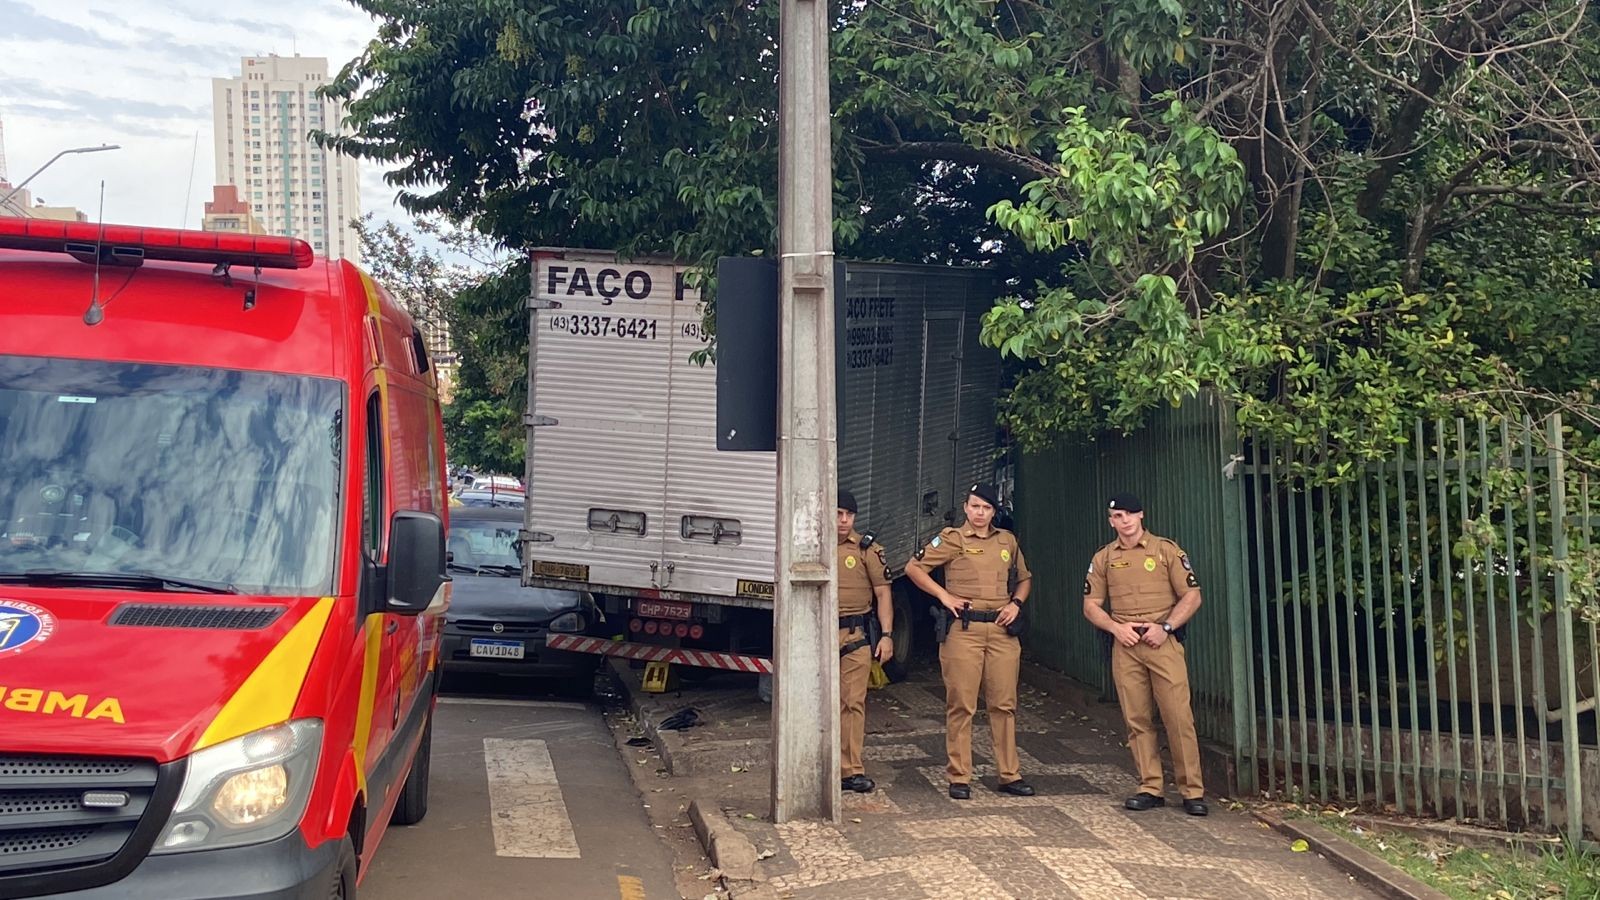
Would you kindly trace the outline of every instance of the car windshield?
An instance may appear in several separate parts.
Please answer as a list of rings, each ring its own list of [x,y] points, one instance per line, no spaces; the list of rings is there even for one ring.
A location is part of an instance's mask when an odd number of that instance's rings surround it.
[[[450,524],[448,544],[452,564],[459,569],[489,570],[501,573],[520,574],[520,564],[514,545],[518,535],[518,523],[513,521],[490,521],[453,518]]]
[[[296,595],[331,593],[343,418],[343,387],[338,381],[302,376],[145,364],[0,356],[0,567],[0,580],[71,574],[86,583],[103,574],[108,585],[132,576],[214,585],[251,594]]]

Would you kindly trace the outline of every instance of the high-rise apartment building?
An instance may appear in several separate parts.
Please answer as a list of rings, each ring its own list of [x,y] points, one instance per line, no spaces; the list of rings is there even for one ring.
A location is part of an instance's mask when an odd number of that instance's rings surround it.
[[[313,129],[339,132],[343,105],[317,97],[315,91],[329,80],[327,58],[266,56],[242,58],[240,77],[213,79],[216,185],[234,185],[265,233],[296,236],[310,242],[318,254],[360,261],[360,244],[351,222],[360,216],[358,162],[324,150],[307,137]]]

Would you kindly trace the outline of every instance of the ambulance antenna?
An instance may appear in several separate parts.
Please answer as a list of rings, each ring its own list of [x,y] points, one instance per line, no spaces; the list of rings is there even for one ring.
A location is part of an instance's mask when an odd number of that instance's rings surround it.
[[[98,217],[98,229],[95,257],[95,266],[91,302],[83,317],[83,321],[89,326],[97,325],[104,319],[103,309],[98,298],[104,227],[104,197],[105,183],[102,178],[100,189],[100,195]]]

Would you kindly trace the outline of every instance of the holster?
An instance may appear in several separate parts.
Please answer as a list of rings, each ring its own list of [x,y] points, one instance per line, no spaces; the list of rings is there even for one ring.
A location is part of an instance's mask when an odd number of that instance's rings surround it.
[[[1006,631],[1009,636],[1018,637],[1025,633],[1027,625],[1027,616],[1028,616],[1026,604],[1015,604],[1017,608],[1017,614],[1013,621],[1006,627]]]
[[[850,642],[841,646],[839,652],[841,658],[850,654],[862,648],[876,646],[871,638],[872,626],[875,622],[875,616],[870,613],[863,615],[841,616],[839,622],[839,627],[843,629],[862,629],[866,636]]]
[[[941,644],[946,641],[953,623],[953,617],[942,604],[935,603],[929,612],[934,619],[934,629],[937,642]]]
[[[882,624],[878,618],[875,610],[867,615],[865,628],[868,644],[876,653],[876,648],[883,636]]]

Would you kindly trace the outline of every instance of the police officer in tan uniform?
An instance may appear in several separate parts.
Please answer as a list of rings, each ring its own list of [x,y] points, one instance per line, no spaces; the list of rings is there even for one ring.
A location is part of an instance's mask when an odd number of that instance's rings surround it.
[[[851,492],[839,489],[836,519],[838,542],[837,573],[840,661],[840,743],[842,790],[864,793],[874,791],[875,783],[865,775],[862,756],[864,732],[866,694],[872,660],[886,661],[893,656],[893,616],[889,572],[881,547],[854,530],[858,506]],[[868,617],[875,615],[882,634],[873,647],[868,636]]]
[[[1138,811],[1165,805],[1163,772],[1152,712],[1158,708],[1167,733],[1176,779],[1188,815],[1207,815],[1184,650],[1181,640],[1172,636],[1193,617],[1202,602],[1200,588],[1189,558],[1174,541],[1145,532],[1143,506],[1135,495],[1123,493],[1109,499],[1107,520],[1118,537],[1093,555],[1084,586],[1085,618],[1112,637],[1112,674],[1129,734],[1129,743],[1141,781],[1140,790],[1125,801],[1125,808]]]
[[[955,620],[939,649],[947,706],[947,772],[950,798],[961,800],[971,799],[971,724],[981,686],[989,718],[1000,791],[1019,796],[1033,796],[1036,790],[1021,778],[1014,719],[1020,663],[1020,640],[1009,631],[1029,596],[1032,578],[1014,534],[992,525],[999,499],[997,487],[991,484],[973,484],[964,504],[966,523],[959,528],[947,528],[922,548],[906,566],[906,573],[917,586],[935,598]],[[941,588],[929,573],[945,566],[945,585]]]

